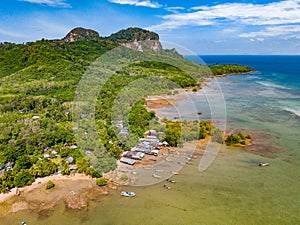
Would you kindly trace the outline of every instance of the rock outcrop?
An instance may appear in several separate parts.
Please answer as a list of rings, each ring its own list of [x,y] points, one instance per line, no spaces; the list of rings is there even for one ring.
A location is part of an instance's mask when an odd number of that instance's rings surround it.
[[[71,42],[87,40],[92,40],[96,41],[100,39],[120,44],[134,50],[151,53],[161,53],[169,55],[175,57],[183,57],[177,53],[175,49],[169,50],[163,50],[162,45],[159,40],[159,36],[157,33],[149,31],[144,29],[138,28],[131,28],[123,29],[107,37],[100,37],[98,32],[90,29],[81,28],[75,28],[70,31],[62,40],[66,42]]]
[[[116,42],[125,46],[132,49],[140,51],[149,51],[153,52],[158,53],[162,51],[162,46],[159,40],[159,35],[156,33],[146,30],[139,28],[127,28],[129,29],[125,29],[118,31],[119,32],[113,34],[106,38],[107,39]]]
[[[63,39],[63,41],[67,42],[71,42],[87,40],[96,40],[100,38],[99,33],[93,30],[89,29],[82,28],[78,27],[80,28],[75,28],[70,31]]]

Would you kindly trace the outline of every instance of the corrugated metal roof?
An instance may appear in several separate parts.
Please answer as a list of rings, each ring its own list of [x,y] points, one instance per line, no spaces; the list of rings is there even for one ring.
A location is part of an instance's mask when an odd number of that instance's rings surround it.
[[[128,158],[124,157],[123,156],[120,160],[120,162],[125,163],[130,165],[134,165],[135,164],[135,160],[133,159]]]

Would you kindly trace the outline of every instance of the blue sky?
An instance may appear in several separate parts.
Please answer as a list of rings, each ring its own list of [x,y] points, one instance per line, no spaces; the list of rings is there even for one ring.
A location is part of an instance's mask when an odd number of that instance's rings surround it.
[[[51,39],[64,37],[68,31],[75,27],[84,27],[96,30],[103,36],[107,36],[121,29],[129,27],[141,27],[157,32],[160,36],[161,41],[171,42],[189,49],[198,54],[300,54],[300,0],[260,0],[252,1],[242,0],[238,1],[179,0],[1,0],[0,15],[0,42],[8,41],[20,43],[37,40],[42,38]]]

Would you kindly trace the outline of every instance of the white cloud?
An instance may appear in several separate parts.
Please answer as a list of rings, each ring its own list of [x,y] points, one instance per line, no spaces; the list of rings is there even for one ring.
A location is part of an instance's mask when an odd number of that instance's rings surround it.
[[[178,13],[180,11],[186,9],[183,7],[177,6],[179,7],[166,7],[165,10],[173,13]]]
[[[109,0],[110,2],[124,5],[126,5],[141,6],[153,8],[157,8],[162,7],[156,2],[152,2],[149,0],[141,0],[143,1],[139,0]]]
[[[201,26],[214,25],[226,23],[258,26],[267,25],[282,25],[292,23],[300,23],[300,0],[286,0],[278,2],[274,2],[266,4],[235,3],[228,3],[211,6],[199,6],[191,8],[194,12],[171,14],[163,16],[163,23],[149,27],[147,29],[156,30],[164,30],[173,29],[185,26]]]
[[[234,33],[238,31],[238,29],[236,28],[227,28],[222,30],[224,31],[222,32],[227,33]]]
[[[67,1],[63,0],[19,0],[22,1],[31,3],[40,4],[44,4],[49,6],[56,7],[71,8],[71,5],[65,2]]]
[[[261,40],[265,38],[279,36],[283,36],[284,39],[295,38],[299,38],[300,30],[300,25],[282,25],[278,26],[275,26],[267,27],[264,29],[259,31],[247,33],[243,33],[238,36],[240,37],[249,38],[259,40]]]

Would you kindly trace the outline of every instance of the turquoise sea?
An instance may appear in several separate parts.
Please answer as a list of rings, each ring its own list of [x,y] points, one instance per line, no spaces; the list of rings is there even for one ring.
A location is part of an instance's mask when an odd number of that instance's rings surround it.
[[[187,165],[180,171],[180,175],[174,176],[177,184],[172,184],[172,190],[168,190],[162,187],[163,183],[140,187],[123,187],[116,191],[110,191],[109,195],[102,198],[91,204],[87,211],[74,211],[65,209],[63,203],[47,213],[40,214],[30,211],[25,211],[11,214],[0,220],[0,225],[9,225],[18,224],[22,220],[26,220],[27,225],[109,225],[116,225],[120,224],[129,225],[160,225],[237,224],[250,225],[259,224],[292,225],[300,224],[300,78],[300,56],[238,56],[202,56],[203,61],[209,64],[220,63],[232,63],[248,65],[254,68],[256,72],[250,74],[227,76],[217,80],[221,88],[226,101],[227,117],[227,130],[242,129],[255,133],[256,143],[251,150],[262,154],[254,154],[243,149],[221,149],[214,163],[205,171],[200,173],[198,169],[199,158],[193,165]],[[197,110],[202,112],[201,118],[209,118],[208,105],[201,94],[193,94],[192,98],[196,102]],[[196,115],[185,105],[185,101],[180,101],[176,107],[183,109],[185,118],[193,119]],[[158,113],[173,118],[175,113],[173,108],[161,108]],[[137,196],[133,198],[124,198],[119,195],[122,190],[136,192]],[[270,162],[269,167],[259,167],[258,162]]]

